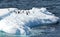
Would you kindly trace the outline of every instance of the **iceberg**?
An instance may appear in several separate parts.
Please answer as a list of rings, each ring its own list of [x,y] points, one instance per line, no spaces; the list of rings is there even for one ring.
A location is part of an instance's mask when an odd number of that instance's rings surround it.
[[[22,35],[27,35],[31,34],[30,30],[31,32],[31,27],[35,27],[41,25],[45,24],[44,25],[48,24],[55,23],[59,20],[59,19],[60,18],[55,16],[55,15],[48,11],[47,10],[46,8],[33,8],[29,10],[20,10],[16,8],[8,8],[4,9],[0,9],[0,14],[1,12],[0,17],[1,18],[2,16],[2,19],[0,21],[0,30],[4,31],[4,32],[12,34],[16,34],[17,36],[17,34]]]

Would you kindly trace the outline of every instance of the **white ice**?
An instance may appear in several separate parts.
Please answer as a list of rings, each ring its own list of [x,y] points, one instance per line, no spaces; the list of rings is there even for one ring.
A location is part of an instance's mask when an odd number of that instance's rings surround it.
[[[21,22],[25,23],[23,24],[26,25],[30,27],[37,26],[35,25],[39,25],[43,24],[41,25],[46,24],[56,23],[58,21],[59,17],[57,17],[53,14],[49,12],[48,12],[46,8],[33,8],[29,10],[19,10],[20,13],[19,13],[17,17],[18,19],[16,20],[19,20],[20,18]]]
[[[0,14],[1,12],[0,16],[4,16],[4,18],[0,20],[0,30],[1,30],[7,33],[13,34],[17,34],[18,33],[22,35],[25,35],[30,34],[31,29],[30,28],[34,26],[36,27],[36,25],[40,25],[43,24],[41,25],[45,24],[43,25],[47,24],[56,23],[58,21],[59,17],[57,17],[53,14],[47,11],[46,8],[33,8],[29,10],[19,10],[15,8],[9,8],[7,9],[0,9]],[[8,16],[9,15],[5,16],[4,15],[9,13],[10,13],[12,13]],[[9,9],[10,9],[10,10],[9,11]],[[3,13],[2,14],[2,12],[3,12]]]

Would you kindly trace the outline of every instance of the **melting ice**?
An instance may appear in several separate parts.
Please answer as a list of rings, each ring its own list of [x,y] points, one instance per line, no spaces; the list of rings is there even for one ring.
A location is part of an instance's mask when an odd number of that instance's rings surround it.
[[[4,9],[0,9],[0,18],[3,18],[1,19],[0,20],[0,30],[6,32],[7,33],[14,34],[25,35],[29,35],[31,30],[31,27],[36,27],[36,24],[38,26],[42,24],[42,25],[45,24],[43,25],[47,24],[56,23],[59,19],[59,17],[57,17],[53,14],[47,11],[46,8],[33,8],[29,10],[20,10],[16,8],[6,8]]]

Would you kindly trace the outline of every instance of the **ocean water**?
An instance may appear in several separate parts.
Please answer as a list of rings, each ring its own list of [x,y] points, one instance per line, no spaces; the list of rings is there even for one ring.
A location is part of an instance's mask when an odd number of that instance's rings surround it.
[[[40,8],[43,7],[47,8],[47,10],[51,12],[57,16],[60,17],[60,0],[0,0],[0,8],[10,8],[10,7],[14,8],[12,7],[25,10],[26,9],[30,9],[34,7]],[[51,26],[51,24],[47,26],[41,26],[32,28],[32,32],[31,30],[32,34],[27,36],[28,37],[60,37],[60,19],[59,22],[55,23],[57,24],[52,24]],[[2,31],[0,31],[0,37],[21,37],[19,36],[23,37],[27,37],[26,36],[20,35],[13,35],[7,34]]]

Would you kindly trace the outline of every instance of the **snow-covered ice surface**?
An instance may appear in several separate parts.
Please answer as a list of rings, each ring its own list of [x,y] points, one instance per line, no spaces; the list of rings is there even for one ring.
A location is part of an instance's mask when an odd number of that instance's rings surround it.
[[[4,18],[0,20],[0,30],[1,30],[7,33],[14,34],[26,35],[30,35],[31,33],[31,27],[36,27],[37,26],[44,25],[48,24],[57,23],[57,22],[59,19],[59,17],[57,17],[53,14],[49,12],[46,8],[33,8],[29,10],[19,10],[15,8],[8,8],[4,9],[0,9],[1,10],[0,12],[1,14],[0,15],[1,19],[2,17]]]
[[[46,8],[33,8],[29,10],[19,10],[20,13],[19,13],[17,17],[18,19],[16,20],[19,20],[20,18],[21,22],[22,22],[28,26],[31,27],[36,26],[40,24],[41,25],[42,24],[46,25],[44,24],[49,24],[56,23],[58,21],[59,17],[57,17],[53,14],[47,11]]]

